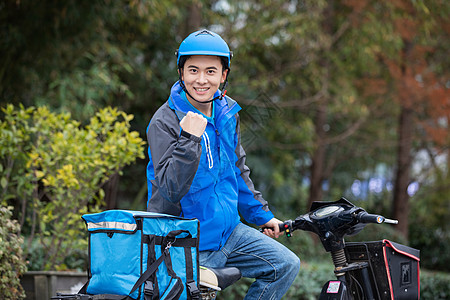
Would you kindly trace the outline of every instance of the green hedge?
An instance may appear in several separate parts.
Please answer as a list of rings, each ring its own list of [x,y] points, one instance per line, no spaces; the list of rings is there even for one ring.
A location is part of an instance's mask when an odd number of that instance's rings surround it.
[[[19,234],[20,227],[16,220],[12,220],[12,207],[0,207],[0,291],[1,299],[23,299],[25,296],[22,286],[20,284],[20,277],[26,270],[26,264],[23,258],[21,246],[23,242],[23,238]]]
[[[417,221],[413,226],[410,227],[410,234],[411,246],[421,250],[421,266],[426,269],[437,270],[445,272],[450,272],[450,228],[440,227],[432,227]]]
[[[421,300],[441,300],[450,299],[450,273],[438,272],[422,270],[421,275]]]
[[[330,263],[316,262],[301,262],[301,270],[283,299],[310,300],[316,300],[325,282],[333,278],[333,268],[330,258]],[[243,278],[232,286],[223,291],[218,294],[217,300],[234,300],[243,299],[249,286],[254,281],[246,278]]]
[[[67,113],[56,113],[45,107],[28,107],[8,105],[1,108],[0,131],[0,204],[14,206],[14,217],[19,221],[20,233],[25,239],[23,246],[24,251],[23,256],[28,260],[30,269],[45,270],[64,270],[82,265],[84,263],[69,258],[75,253],[87,248],[87,243],[84,223],[80,220],[80,216],[86,213],[98,212],[104,204],[104,185],[113,176],[121,175],[123,167],[144,158],[144,142],[136,131],[131,131],[131,121],[134,117],[112,107],[101,109],[85,125],[75,120]]]
[[[301,269],[295,280],[283,299],[310,300],[317,300],[323,285],[329,280],[334,279],[333,274],[333,267],[331,263],[317,262],[302,262]],[[450,273],[437,272],[422,270],[420,275],[421,277],[420,285],[421,291],[421,300],[439,300],[450,299]],[[252,281],[248,279],[244,278],[237,283],[218,294],[217,300],[234,300],[243,299],[248,288]]]

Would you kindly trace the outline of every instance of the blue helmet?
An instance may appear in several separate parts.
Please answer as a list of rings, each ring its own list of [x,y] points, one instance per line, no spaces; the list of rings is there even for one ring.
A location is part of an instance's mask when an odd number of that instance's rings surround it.
[[[231,60],[232,54],[226,42],[217,34],[208,30],[204,29],[192,33],[186,38],[181,43],[179,48],[176,53],[177,55],[177,65],[179,66],[180,61],[180,57],[184,56],[199,55],[208,55],[221,57],[225,57],[228,64],[225,68],[229,69]]]

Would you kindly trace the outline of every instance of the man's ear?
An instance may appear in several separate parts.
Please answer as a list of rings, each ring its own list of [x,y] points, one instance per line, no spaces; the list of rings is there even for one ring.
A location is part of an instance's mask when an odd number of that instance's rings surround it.
[[[182,81],[183,79],[184,81],[183,76],[183,69],[182,68],[178,68],[177,71]]]
[[[228,71],[230,70],[226,69],[225,69],[222,74],[221,84],[222,83],[224,83],[227,77]]]

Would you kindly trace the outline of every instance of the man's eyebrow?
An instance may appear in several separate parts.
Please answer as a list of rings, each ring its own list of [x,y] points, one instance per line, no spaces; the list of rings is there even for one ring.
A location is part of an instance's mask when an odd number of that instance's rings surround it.
[[[188,68],[190,68],[201,69],[197,66],[193,65],[189,65]],[[207,67],[206,69],[210,69],[217,70],[217,67],[213,66],[209,66],[211,67]]]

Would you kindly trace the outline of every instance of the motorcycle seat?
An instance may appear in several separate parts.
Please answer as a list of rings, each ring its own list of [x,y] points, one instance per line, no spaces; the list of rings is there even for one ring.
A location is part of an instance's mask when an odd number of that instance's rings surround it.
[[[215,290],[220,291],[231,285],[240,279],[242,275],[239,269],[235,267],[213,268],[209,268],[200,266],[200,285],[206,286]]]

